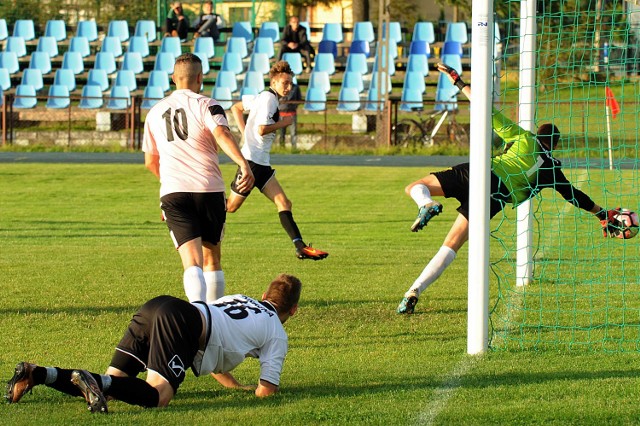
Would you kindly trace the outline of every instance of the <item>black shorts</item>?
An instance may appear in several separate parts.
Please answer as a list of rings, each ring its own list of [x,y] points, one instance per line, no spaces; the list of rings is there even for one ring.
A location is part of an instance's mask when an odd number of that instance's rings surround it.
[[[161,197],[161,209],[176,248],[189,241],[199,237],[204,241],[215,245],[223,239],[226,216],[226,202],[224,192],[202,193],[176,192]]]
[[[275,174],[275,170],[269,166],[260,165],[255,163],[251,161],[248,161],[249,164],[255,179],[254,187],[259,189],[262,192],[265,186],[268,182]],[[251,190],[241,193],[237,190],[236,183],[241,176],[241,170],[239,166],[233,181],[231,184],[231,190],[235,193],[243,197],[247,197],[251,192]]]
[[[159,296],[145,303],[133,317],[113,356],[110,366],[114,367],[133,377],[148,369],[156,372],[168,381],[176,392],[185,377],[186,370],[190,367],[199,348],[199,340],[203,330],[203,321],[199,309],[183,300],[170,296]]]
[[[437,178],[441,185],[444,194],[446,198],[456,198],[461,204],[456,210],[466,218],[469,219],[469,163],[464,163],[452,167],[452,169],[431,173]],[[510,201],[509,191],[506,187],[494,173],[491,173],[491,189],[490,212],[490,217],[493,217],[504,208],[505,204]]]

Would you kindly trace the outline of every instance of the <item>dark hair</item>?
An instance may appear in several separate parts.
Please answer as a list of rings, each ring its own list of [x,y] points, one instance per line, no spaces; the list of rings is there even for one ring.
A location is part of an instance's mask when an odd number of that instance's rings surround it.
[[[279,314],[289,312],[299,301],[302,285],[299,279],[294,276],[285,274],[280,274],[272,281],[264,295],[264,300],[266,300],[273,304]]]
[[[184,53],[179,56],[176,59],[175,63],[176,65],[184,63],[189,64],[193,63],[202,64],[200,57],[192,53]]]
[[[558,128],[554,124],[550,123],[545,123],[539,127],[537,133],[537,137],[541,144],[545,146],[546,149],[552,150],[556,147],[559,141],[560,137],[560,132]]]
[[[278,75],[279,74],[288,74],[292,76],[294,74],[290,67],[289,63],[285,61],[277,61],[271,68],[269,74],[270,79],[272,79]]]

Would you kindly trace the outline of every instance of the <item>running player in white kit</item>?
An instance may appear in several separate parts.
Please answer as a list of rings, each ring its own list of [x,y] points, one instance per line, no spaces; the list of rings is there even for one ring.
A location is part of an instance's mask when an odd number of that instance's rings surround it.
[[[250,191],[254,181],[253,173],[230,132],[224,111],[217,101],[199,94],[203,78],[201,61],[198,56],[188,53],[177,57],[172,78],[177,89],[169,96],[158,102],[146,116],[142,148],[145,153],[145,166],[161,180],[160,193],[161,209],[175,246],[181,257],[184,270],[183,278],[185,293],[190,301],[214,301],[224,294],[225,282],[221,264],[221,245],[226,217],[225,185],[219,168],[218,145],[239,167],[237,185],[244,191]]]

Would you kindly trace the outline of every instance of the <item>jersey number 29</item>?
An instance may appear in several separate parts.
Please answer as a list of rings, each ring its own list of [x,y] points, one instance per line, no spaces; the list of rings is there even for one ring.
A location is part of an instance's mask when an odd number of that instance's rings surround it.
[[[174,141],[174,131],[177,136],[183,141],[187,139],[188,135],[187,117],[184,109],[180,108],[176,110],[172,118],[172,112],[171,107],[164,112],[162,116],[165,120],[166,127],[167,139],[170,143]]]

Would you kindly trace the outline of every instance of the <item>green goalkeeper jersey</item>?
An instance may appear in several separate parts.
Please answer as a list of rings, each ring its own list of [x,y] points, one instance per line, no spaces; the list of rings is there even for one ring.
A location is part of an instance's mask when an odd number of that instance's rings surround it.
[[[536,186],[537,175],[540,164],[542,151],[539,147],[535,135],[531,132],[525,130],[494,108],[492,118],[492,126],[497,135],[504,141],[505,149],[503,153],[491,158],[491,167],[494,174],[499,177],[510,191],[514,207],[528,199]]]

